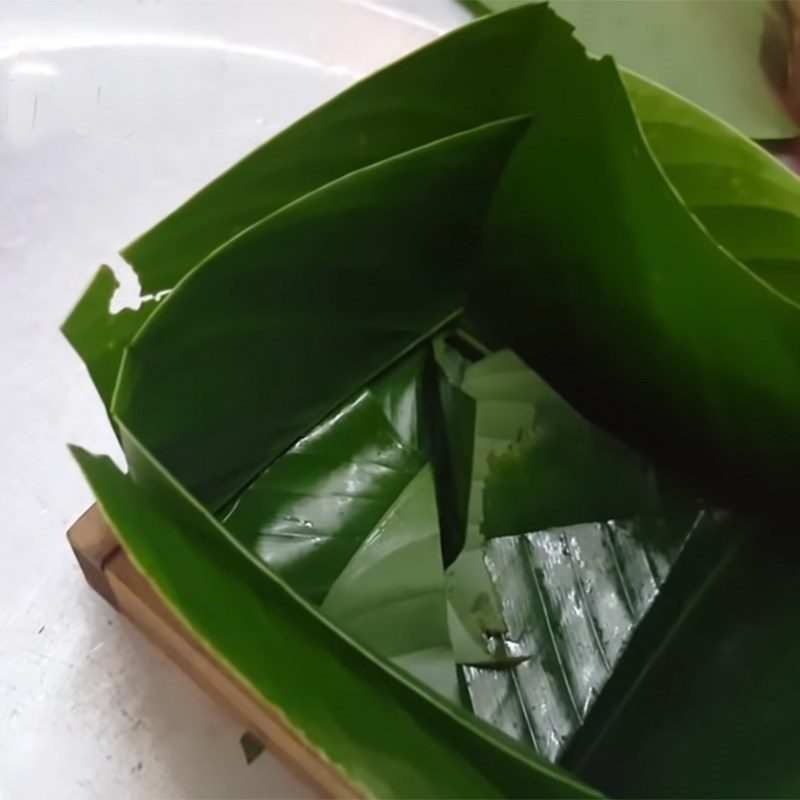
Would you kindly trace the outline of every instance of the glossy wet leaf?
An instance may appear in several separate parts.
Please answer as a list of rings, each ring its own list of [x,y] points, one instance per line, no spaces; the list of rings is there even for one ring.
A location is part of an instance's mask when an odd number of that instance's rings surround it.
[[[336,580],[322,605],[322,611],[345,630],[383,655],[396,661],[424,681],[436,687],[451,699],[458,700],[456,668],[447,626],[445,589],[440,547],[440,536],[433,477],[430,465],[425,465],[397,498]]]
[[[796,588],[800,554],[792,532],[771,530],[750,521],[722,520],[703,537],[693,537],[674,574],[636,634],[617,671],[567,753],[563,762],[617,797],[793,797],[800,788],[796,756],[799,741],[796,722],[800,706],[796,678],[800,664],[800,646],[796,633],[800,624],[800,608]]]
[[[578,524],[534,533],[494,538],[484,548],[485,563],[502,604],[505,632],[497,644],[506,655],[506,668],[467,666],[461,667],[473,711],[514,738],[527,743],[547,759],[556,760],[578,730],[615,669],[628,642],[646,614],[697,521],[668,522],[663,518]]]
[[[321,423],[266,469],[237,499],[223,520],[226,527],[244,545],[255,552],[302,595],[320,605],[336,579],[390,507],[419,472],[426,460],[416,445],[416,399],[422,359],[417,355],[365,390]]]
[[[676,489],[638,454],[584,420],[515,354],[503,349],[464,369],[461,389],[476,405],[469,524],[466,549],[447,573],[448,592],[459,626],[451,622],[451,631],[471,633],[476,648],[461,670],[473,712],[554,761],[579,727],[618,662],[624,648],[666,578],[694,524],[697,504]]]
[[[474,404],[469,505],[465,548],[447,572],[451,627],[460,663],[477,664],[527,655],[527,651],[507,652],[498,636],[508,629],[499,609],[498,597],[506,605],[505,587],[492,582],[484,565],[483,543],[487,538],[532,532],[551,527],[653,512],[659,503],[655,470],[644,458],[583,419],[514,353],[503,349],[465,368],[460,388]],[[471,649],[464,647],[465,636],[474,643]]]
[[[633,71],[674,91],[714,113],[753,139],[786,138],[797,134],[797,128],[771,85],[763,63],[764,31],[770,8],[768,0],[642,0],[552,0],[551,5],[556,12],[575,26],[576,35],[589,51],[598,55],[611,54],[620,66]],[[527,0],[480,0],[483,6],[494,11],[520,5]]]
[[[331,415],[274,462],[236,499],[222,521],[231,533],[343,629],[380,654],[391,659],[456,702],[460,702],[454,652],[448,633],[439,523],[432,471],[421,446],[421,422],[426,412],[421,380],[428,364],[425,347],[408,357]],[[442,340],[436,340],[435,347],[448,360],[459,358]]]
[[[585,793],[579,783],[521,750],[494,742],[488,730],[451,705],[425,692],[402,673],[378,661],[338,631],[258,560],[235,542],[219,523],[189,497],[126,431],[129,448],[136,456],[140,486],[121,473],[107,457],[96,457],[79,450],[74,451],[104,513],[136,565],[148,575],[166,601],[207,646],[265,700],[279,708],[299,734],[331,760],[357,786],[376,796],[420,797],[540,796],[577,796]],[[226,602],[208,602],[208,597],[225,598]]]

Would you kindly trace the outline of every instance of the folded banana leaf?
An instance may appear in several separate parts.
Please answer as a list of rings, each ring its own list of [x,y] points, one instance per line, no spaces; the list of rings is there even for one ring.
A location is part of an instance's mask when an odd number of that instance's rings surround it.
[[[784,795],[800,791],[800,771],[793,764],[800,699],[791,682],[800,605],[789,588],[792,547],[776,534],[795,518],[794,474],[800,445],[799,181],[740,134],[675,94],[586,54],[554,11],[532,4],[471,23],[357,84],[260,147],[124,251],[147,294],[138,308],[110,314],[114,275],[103,266],[63,328],[89,369],[128,459],[127,476],[105,458],[74,450],[102,510],[139,569],[192,632],[365,795],[387,797],[589,796],[598,791],[637,796]]]

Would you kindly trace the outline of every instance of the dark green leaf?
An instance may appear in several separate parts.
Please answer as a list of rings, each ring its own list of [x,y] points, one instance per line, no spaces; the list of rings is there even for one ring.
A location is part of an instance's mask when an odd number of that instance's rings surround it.
[[[246,208],[268,214],[277,200],[263,185],[280,162],[286,181],[301,180],[298,160],[276,160],[282,147],[302,148],[336,177],[366,136],[365,164],[466,125],[520,112],[537,118],[506,179],[527,183],[528,198],[513,192],[497,204],[494,228],[506,255],[490,252],[490,265],[518,304],[542,302],[547,311],[533,328],[509,333],[518,350],[591,416],[646,449],[677,461],[698,432],[711,464],[698,459],[697,474],[727,488],[735,471],[749,464],[749,492],[734,492],[764,506],[786,499],[786,448],[799,435],[790,413],[800,392],[796,375],[796,311],[730,260],[692,223],[649,158],[610,65],[590,62],[568,36],[566,26],[540,7],[526,7],[470,25],[355,87],[235,168],[143,242],[163,246],[157,263],[169,266],[172,243],[185,242],[190,227],[197,241],[221,231],[203,210],[215,198],[220,223]],[[119,393],[120,411],[191,488],[216,506],[332,408],[305,390],[307,378],[276,356],[258,358],[258,338],[242,330],[255,312],[222,301],[224,284],[241,286],[263,319],[273,319],[269,302],[288,308],[293,297],[272,288],[268,298],[250,289],[273,275],[304,274],[308,264],[350,257],[376,263],[380,240],[392,257],[380,274],[406,280],[374,287],[398,309],[413,287],[435,307],[418,334],[453,303],[404,268],[475,262],[479,208],[460,209],[491,190],[492,178],[466,192],[454,184],[413,210],[394,176],[405,169],[393,161],[364,175],[382,175],[403,197],[396,202],[362,175],[348,178],[257,225],[212,256],[180,289],[182,313],[154,316],[138,338]],[[302,298],[309,315],[292,335],[297,348],[304,334],[322,362],[311,373],[337,365],[334,352],[351,351],[352,375],[337,367],[342,386],[334,401],[341,402],[403,346],[402,337],[329,335],[327,328],[308,334],[308,325],[325,310],[309,298],[327,293],[350,298],[345,309],[351,319],[366,311],[352,302],[362,288],[344,280]],[[166,365],[181,346],[163,319],[172,319],[184,336],[195,336],[187,319],[215,313],[240,322],[238,336],[215,323],[205,329],[219,333],[216,342],[202,342],[207,356],[240,377],[218,375],[229,402],[217,402],[211,390],[205,396],[219,418],[237,426],[210,442],[207,423],[179,387],[169,386],[172,373],[190,375],[190,386],[206,377],[203,364],[175,370]],[[285,387],[284,405],[298,411],[279,433],[260,420],[262,394],[228,355],[233,349],[250,364],[270,364],[270,382]],[[150,365],[143,385],[161,385],[175,407],[138,411],[125,407],[133,375],[144,369],[144,340],[163,363]],[[759,247],[764,274],[783,273],[795,228],[781,227],[784,244]],[[722,150],[766,170],[769,163],[717,125]],[[552,274],[526,267],[521,277],[502,264],[513,248],[522,259],[536,255]],[[721,298],[720,316],[738,320],[737,326],[705,325],[707,313]],[[298,232],[317,223],[312,208],[336,229],[310,238]],[[620,369],[600,370],[604,356],[634,350]],[[335,129],[325,158],[304,137],[325,135]],[[573,347],[562,332],[575,318],[577,360],[563,354]],[[189,458],[189,440],[209,443],[208,458]],[[378,96],[400,112],[388,130]],[[345,207],[347,197],[371,200],[363,215]],[[324,276],[358,273],[327,262]],[[778,213],[753,235],[766,241]],[[779,183],[791,195],[797,183],[783,171]],[[748,432],[737,459],[732,444],[743,430]],[[517,224],[526,231],[522,242],[506,235]],[[718,229],[737,229],[734,211]],[[591,357],[580,324],[592,329]],[[265,248],[275,252],[277,264],[263,264]],[[246,174],[251,191],[234,191]],[[479,54],[484,75],[472,82]],[[259,220],[237,218],[237,230]],[[580,285],[555,287],[573,275]],[[432,260],[403,257],[413,249]],[[251,265],[233,275],[232,261]],[[514,317],[499,302],[495,315]],[[579,291],[586,309],[568,299]],[[451,269],[448,279],[459,282],[462,271]],[[688,420],[685,437],[673,435]],[[562,375],[555,372],[551,359],[563,365]],[[670,393],[662,384],[674,373]],[[686,111],[695,126],[699,112]],[[320,285],[319,275],[302,285]]]
[[[292,443],[383,368],[449,320],[459,310],[476,263],[478,225],[507,154],[528,123],[523,119],[495,123],[417,150],[341,179],[268,218],[217,251],[164,301],[131,343],[120,376],[111,410],[155,451],[172,473],[213,508],[220,505]]]
[[[561,114],[542,114],[513,153],[495,197],[489,230],[493,283],[479,295],[511,346],[582,413],[646,453],[680,466],[720,498],[768,511],[794,504],[793,468],[800,439],[800,319],[799,310],[726,254],[689,215],[642,143],[639,128],[610,62],[578,59],[569,62],[575,81],[587,89],[583,103],[562,103]]]
[[[495,741],[487,729],[449,703],[437,699],[398,670],[375,659],[330,624],[239,544],[142,449],[129,431],[122,432],[135,458],[141,487],[119,472],[109,459],[94,457],[76,448],[75,455],[90,482],[102,509],[137,566],[152,579],[162,596],[191,629],[258,694],[285,714],[295,730],[367,793],[383,797],[583,796],[583,787],[559,771],[505,743]]]
[[[445,349],[444,343],[440,339],[431,347],[424,374],[422,404],[422,432],[433,467],[438,509],[443,564],[447,567],[454,561],[464,546],[470,485],[471,455],[474,421],[474,405],[459,388],[458,374],[463,370],[465,360],[452,350]]]
[[[643,625],[639,628],[618,669],[565,757],[567,764],[618,797],[795,797],[800,790],[796,756],[800,742],[797,726],[800,703],[796,682],[800,663],[800,605],[797,594],[797,577],[800,564],[797,537],[730,520],[693,539]]]
[[[366,78],[276,136],[219,177],[123,252],[134,268],[146,293],[173,288],[189,270],[235,235],[293,201],[352,172],[429,143],[507,117],[530,113],[533,98],[546,89],[537,77],[554,74],[547,64],[549,54],[533,48],[539,36],[566,34],[566,26],[542,7],[520,9],[505,19],[488,18],[479,25],[467,25]],[[496,75],[514,75],[522,68],[521,81],[496,81]]]
[[[296,590],[316,604],[320,604],[337,577],[398,496],[420,471],[425,459],[415,445],[416,397],[422,363],[418,354],[361,393],[309,433],[271,465],[241,494],[224,518],[225,527],[241,542],[260,556]]]
[[[109,266],[102,266],[80,300],[61,328],[65,336],[87,367],[100,396],[107,408],[110,404],[124,351],[133,337],[157,306],[155,299],[142,302],[138,309],[123,309],[115,314],[110,313],[110,305],[113,295],[119,284]]]

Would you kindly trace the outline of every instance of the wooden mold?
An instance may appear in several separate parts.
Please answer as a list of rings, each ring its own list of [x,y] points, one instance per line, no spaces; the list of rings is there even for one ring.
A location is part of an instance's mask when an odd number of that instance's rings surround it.
[[[321,798],[357,798],[362,797],[334,767],[324,761],[286,725],[277,712],[255,696],[223,665],[217,661],[167,607],[130,561],[97,507],[93,505],[67,531],[68,539],[86,579],[93,589],[133,622],[190,677],[209,695],[237,719],[242,725],[300,776],[317,787]]]

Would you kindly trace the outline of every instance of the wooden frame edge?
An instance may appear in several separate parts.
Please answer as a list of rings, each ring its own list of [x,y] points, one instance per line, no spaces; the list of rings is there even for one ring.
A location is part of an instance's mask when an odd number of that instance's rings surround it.
[[[364,797],[332,765],[322,760],[286,723],[278,712],[261,701],[224,666],[218,662],[168,608],[130,561],[97,507],[93,505],[68,529],[67,537],[88,584],[114,607],[125,615],[202,689],[259,739],[300,777],[315,785],[320,797],[353,800]]]

